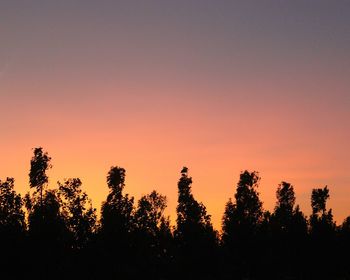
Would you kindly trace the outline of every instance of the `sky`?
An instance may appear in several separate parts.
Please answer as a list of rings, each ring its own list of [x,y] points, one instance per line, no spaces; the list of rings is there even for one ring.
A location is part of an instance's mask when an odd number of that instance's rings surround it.
[[[259,171],[261,178],[259,189],[264,209],[273,210],[276,199],[275,192],[280,181],[292,182],[296,193],[296,202],[308,216],[311,211],[310,203],[311,189],[329,185],[331,198],[329,204],[338,223],[350,214],[350,1],[298,0],[292,1],[164,0],[152,1],[28,0],[1,0],[0,5],[0,178],[15,177],[15,189],[24,195],[29,189],[28,175],[34,147],[42,146],[52,158],[53,169],[48,172],[50,189],[57,187],[57,182],[72,177],[80,177],[85,189],[98,209],[108,193],[106,174],[112,165],[126,168],[126,192],[138,198],[154,189],[168,197],[168,213],[174,222],[177,199],[177,184],[182,166],[187,166],[193,179],[192,189],[196,199],[205,204],[216,228],[220,229],[225,203],[234,195],[240,172],[244,170]]]

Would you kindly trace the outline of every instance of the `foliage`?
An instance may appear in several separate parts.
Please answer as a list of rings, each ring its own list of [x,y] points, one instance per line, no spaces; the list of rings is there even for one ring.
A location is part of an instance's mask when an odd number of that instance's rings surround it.
[[[14,178],[6,178],[5,182],[0,180],[0,233],[5,234],[14,234],[24,232],[25,228],[25,222],[24,211],[22,210],[23,202],[20,194],[17,194],[14,188]]]
[[[263,214],[262,206],[257,189],[259,185],[260,178],[257,172],[244,171],[240,174],[240,178],[236,188],[235,199],[235,204],[231,199],[227,202],[223,218],[223,242],[230,243],[235,242],[239,242],[240,239],[249,239],[258,231],[258,227],[262,220]]]
[[[125,193],[126,170],[122,167],[112,166],[107,175],[107,185],[109,192],[101,208],[101,216],[98,222],[96,212],[79,178],[70,178],[58,183],[58,189],[47,189],[49,179],[46,173],[51,166],[51,157],[40,147],[34,149],[29,175],[30,188],[35,192],[28,192],[23,199],[14,189],[14,178],[8,178],[0,183],[0,267],[15,276],[11,263],[15,263],[24,269],[15,272],[17,276],[35,275],[37,279],[61,279],[65,277],[80,279],[118,278],[123,279],[347,279],[350,274],[348,252],[350,248],[350,217],[346,218],[341,226],[337,227],[333,219],[332,209],[327,209],[327,202],[330,196],[328,187],[313,189],[311,195],[312,214],[307,219],[296,202],[294,186],[284,180],[278,185],[276,193],[276,204],[272,212],[263,209],[258,190],[260,179],[259,172],[242,171],[233,196],[226,204],[222,222],[222,232],[221,236],[212,228],[211,217],[203,203],[197,201],[192,192],[192,180],[186,166],[182,169],[178,184],[177,217],[175,226],[171,225],[170,219],[165,214],[168,199],[154,190],[150,194],[142,195],[135,206],[133,197]],[[319,267],[320,262],[326,264]]]
[[[125,169],[120,167],[111,167],[111,168],[107,176],[107,184],[110,189],[110,191],[105,202],[103,202],[101,210],[101,230],[105,232],[109,232],[108,234],[122,235],[126,235],[132,231],[133,227],[134,198],[129,196],[128,194],[124,195],[122,192],[125,185]]]
[[[51,157],[49,157],[47,152],[44,152],[42,147],[39,147],[34,149],[34,154],[30,162],[31,166],[29,174],[29,179],[30,187],[32,188],[36,188],[36,192],[39,192],[42,196],[42,193],[44,185],[48,183],[48,177],[46,173],[46,171],[52,167],[53,166],[49,163],[51,162]]]
[[[156,237],[161,229],[162,224],[166,222],[166,217],[164,217],[164,211],[166,207],[167,203],[166,197],[159,194],[154,190],[150,194],[142,196],[138,202],[138,206],[135,215],[135,223],[137,228],[141,231],[150,235],[151,236]]]
[[[82,181],[78,178],[66,179],[63,184],[58,182],[59,189],[58,190],[58,196],[60,201],[61,213],[70,232],[72,236],[73,240],[73,246],[78,249],[83,247],[88,243],[92,236],[95,230],[96,224],[96,209],[92,208],[92,203],[87,194],[81,190]]]
[[[184,166],[181,171],[181,175],[180,179],[178,183],[178,194],[177,217],[177,227],[175,232],[175,236],[186,246],[187,246],[189,242],[196,242],[201,236],[205,235],[209,237],[213,237],[214,233],[213,228],[211,222],[211,216],[207,214],[206,208],[202,203],[195,200],[191,190],[192,178],[188,176],[188,168]]]

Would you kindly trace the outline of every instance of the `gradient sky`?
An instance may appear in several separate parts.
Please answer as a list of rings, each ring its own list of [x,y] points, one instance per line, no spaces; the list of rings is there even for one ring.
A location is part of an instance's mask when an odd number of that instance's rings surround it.
[[[245,169],[259,171],[262,178],[259,189],[265,209],[272,210],[275,203],[275,191],[282,179],[294,185],[298,203],[306,214],[310,214],[310,197],[312,188],[329,185],[331,197],[330,203],[337,221],[341,222],[350,212],[350,1],[335,0],[247,1],[192,0],[126,1],[27,1],[3,0],[0,4],[0,178],[15,177],[17,190],[23,194],[29,189],[28,176],[33,147],[43,146],[53,158],[53,168],[49,173],[51,187],[56,187],[56,181],[78,176],[98,209],[108,190],[104,179],[111,165],[119,165],[127,170],[126,191],[137,198],[155,189],[168,197],[168,212],[174,221],[177,196],[177,183],[182,166],[188,166],[193,180],[194,196],[206,205],[216,228],[220,227],[222,213],[229,197],[233,197],[240,172]]]

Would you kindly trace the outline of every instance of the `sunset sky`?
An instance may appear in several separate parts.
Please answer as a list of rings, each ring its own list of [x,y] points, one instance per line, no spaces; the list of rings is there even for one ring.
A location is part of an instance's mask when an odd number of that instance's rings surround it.
[[[15,177],[16,189],[23,194],[29,190],[28,176],[33,147],[42,146],[52,158],[53,169],[49,172],[51,188],[55,188],[58,180],[71,177],[80,177],[84,188],[98,209],[107,195],[106,174],[112,165],[123,166],[127,172],[125,191],[137,198],[155,189],[168,197],[168,212],[174,222],[177,199],[177,184],[182,166],[187,166],[193,179],[193,192],[197,200],[204,202],[215,226],[219,230],[225,204],[229,197],[233,197],[240,172],[246,169],[259,171],[262,178],[259,190],[265,209],[274,210],[276,186],[283,180],[294,184],[298,203],[305,214],[310,215],[310,197],[312,188],[329,186],[331,198],[329,203],[339,224],[350,212],[350,1],[313,1],[309,0],[277,1],[180,0],[136,1],[60,1],[0,1],[0,179]]]

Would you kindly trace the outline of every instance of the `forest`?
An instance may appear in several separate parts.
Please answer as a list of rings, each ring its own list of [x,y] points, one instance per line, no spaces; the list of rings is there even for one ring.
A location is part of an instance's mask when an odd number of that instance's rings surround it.
[[[52,167],[50,155],[41,147],[33,148],[33,155],[30,162],[28,193],[23,197],[15,191],[15,179],[10,177],[0,181],[0,278],[8,279],[174,279],[350,279],[350,216],[338,226],[333,219],[332,210],[326,207],[330,195],[328,186],[312,189],[310,196],[311,216],[306,216],[295,203],[296,198],[293,187],[290,183],[282,181],[276,188],[276,203],[273,211],[265,211],[258,190],[260,177],[258,172],[243,171],[233,189],[232,199],[228,199],[222,219],[222,228],[220,232],[213,228],[211,217],[204,204],[196,200],[191,191],[192,179],[186,166],[179,172],[176,220],[173,226],[164,211],[167,206],[167,198],[155,190],[136,201],[124,191],[126,170],[118,166],[112,166],[106,175],[106,187],[110,190],[98,214],[88,195],[82,188],[82,181],[78,178],[69,178],[57,183],[57,188],[49,190],[47,171]]]

